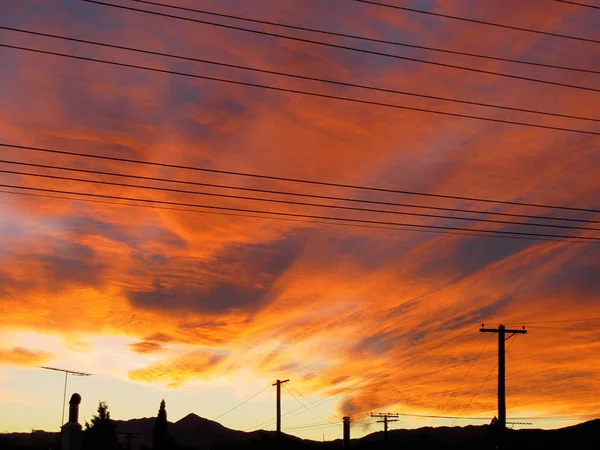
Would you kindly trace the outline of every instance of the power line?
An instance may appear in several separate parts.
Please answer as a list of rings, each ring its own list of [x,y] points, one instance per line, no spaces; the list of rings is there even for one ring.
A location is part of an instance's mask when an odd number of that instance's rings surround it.
[[[559,320],[539,321],[531,321],[519,322],[518,324],[525,323],[528,325],[531,324],[547,324],[562,323],[577,322],[592,321],[596,321],[600,320],[600,317],[590,317],[586,318],[582,318],[568,319]],[[517,323],[518,322],[514,322],[510,323],[506,323],[509,324],[517,324]]]
[[[398,367],[442,346],[465,335],[471,331],[470,329],[442,343],[406,359],[384,370],[368,376],[344,388],[320,399],[309,403],[308,406],[313,405],[316,407],[320,406],[325,403],[329,402],[339,397],[344,393],[352,389],[356,389],[356,386],[378,376],[388,373],[392,370],[392,373],[402,369],[397,369]],[[274,421],[276,419],[269,419],[269,420],[262,422],[247,429],[244,431],[248,431],[264,425]],[[297,408],[297,409],[290,411],[282,416],[286,416],[297,412],[303,408]],[[475,338],[473,336],[464,342],[466,342]]]
[[[450,400],[454,395],[460,386],[464,381],[476,363],[480,358],[489,344],[493,336],[490,334],[489,338],[484,345],[482,349],[474,360],[473,360],[468,369],[458,383],[457,383],[455,388],[451,392],[442,406],[439,411],[439,414],[445,409]]]
[[[289,382],[289,387],[305,400],[309,404],[312,402],[297,389],[290,383]],[[321,410],[327,414],[329,413],[327,412],[322,409]],[[327,421],[329,420],[325,419],[323,420],[327,420]]]
[[[373,418],[367,415],[367,416],[361,419],[352,419],[350,425],[351,427],[355,427],[357,425],[361,424],[364,426],[371,426],[376,424],[378,422],[375,420],[373,420]],[[352,415],[352,417],[356,417],[356,415]],[[366,422],[368,423],[363,423]]]
[[[600,6],[593,5],[582,3],[577,2],[573,1],[563,0],[553,0],[560,3],[561,3],[590,8],[600,10]]]
[[[213,419],[211,420],[215,421],[222,417],[238,408],[262,393],[263,392],[271,387],[270,385],[269,385],[264,388],[250,397],[243,401],[237,405],[221,414]]]
[[[400,416],[403,416],[419,418],[440,419],[473,420],[478,420],[489,421],[489,418],[473,417],[452,416],[444,415],[437,415],[419,414],[403,413],[399,413]]]
[[[551,224],[543,224],[509,221],[458,216],[450,216],[402,211],[396,211],[384,210],[318,203],[303,202],[287,200],[244,196],[210,192],[204,192],[153,186],[147,186],[117,182],[87,179],[46,174],[17,171],[0,169],[0,173],[76,182],[132,188],[144,190],[148,190],[222,198],[250,201],[292,205],[319,208],[326,208],[338,210],[357,212],[367,212],[379,214],[388,214],[441,219],[470,221],[477,222],[511,225],[545,227],[573,230],[586,231],[600,231],[600,228],[591,228],[574,226]],[[492,230],[476,229],[476,231],[483,232],[488,232]],[[557,237],[555,236],[545,236],[548,237]]]
[[[475,392],[469,401],[463,408],[457,417],[461,417],[465,410],[470,406],[472,402],[482,389],[485,385],[489,379],[491,375],[496,369],[499,366],[497,362],[494,367],[493,367],[477,390]],[[518,335],[515,335],[515,337],[509,344],[504,353],[508,353],[509,350],[514,342],[515,342]],[[455,426],[454,425],[457,419],[455,419],[451,426]]]
[[[235,186],[211,183],[188,181],[170,178],[155,177],[121,173],[52,165],[0,159],[0,163],[47,169],[67,171],[97,175],[120,177],[151,181],[224,189],[282,195],[294,196],[318,199],[381,205],[399,207],[406,207],[419,209],[447,211],[498,216],[513,217],[533,219],[589,223],[600,223],[600,221],[587,219],[576,219],[535,215],[496,212],[458,208],[443,207],[380,201],[354,198],[310,194],[298,192]]]
[[[484,380],[477,390],[475,392],[469,401],[463,408],[456,418],[455,417],[454,421],[451,426],[454,426],[455,422],[461,417],[465,410],[469,407],[472,402],[482,389],[489,379],[491,375],[495,370],[497,368],[497,364],[496,364],[489,373]],[[483,353],[483,349],[482,351],[479,356]],[[490,338],[489,340],[488,338],[488,344],[489,342]],[[491,334],[490,337],[491,339]],[[486,345],[487,347],[487,342]]]
[[[582,130],[524,122],[507,120],[488,117],[435,110],[367,100],[313,92],[249,82],[195,74],[185,72],[162,69],[134,64],[118,62],[95,58],[86,57],[7,44],[0,44],[1,47],[40,54],[63,57],[83,61],[93,62],[120,67],[125,67],[157,73],[174,75],[247,87],[251,87],[313,97],[337,100],[374,106],[405,110],[468,119],[528,127],[600,136],[600,132]]]
[[[296,396],[293,392],[284,385],[284,387],[289,394],[304,408],[308,411],[310,412],[317,417],[331,424],[334,423],[326,419],[311,409],[310,409],[302,402]]]
[[[520,417],[509,417],[508,420],[574,420],[595,417],[599,416],[600,414],[591,414],[587,415],[567,416],[542,416]],[[490,418],[478,417],[452,416],[448,415],[435,415],[421,414],[403,413],[399,413],[400,416],[403,416],[419,418],[451,419],[464,420],[475,420],[490,421]]]
[[[339,427],[343,424],[339,423],[329,422],[331,423],[323,423],[304,426],[288,427],[286,427],[286,431],[289,432],[296,432],[310,431],[319,429],[323,429],[333,427]]]
[[[303,428],[305,428],[327,424],[327,422],[319,421],[321,422],[317,422],[299,425],[294,426],[287,428],[286,426],[286,429]]]
[[[586,414],[567,416],[542,416],[520,417],[512,418],[512,420],[576,420],[594,418],[600,416],[600,414]]]
[[[154,204],[202,208],[227,211],[242,212],[299,218],[326,220],[364,224],[370,224],[394,226],[404,226],[428,229],[472,232],[495,234],[509,236],[546,237],[558,238],[567,241],[584,242],[589,243],[600,241],[600,238],[585,236],[556,235],[552,234],[497,230],[489,230],[470,228],[465,228],[436,225],[410,224],[395,222],[389,222],[366,219],[361,219],[321,216],[314,215],[271,211],[197,204],[149,199],[144,199],[92,193],[86,192],[78,192],[4,184],[0,184],[0,187],[70,195],[79,195],[87,197],[140,202]]]
[[[316,407],[331,401],[339,397],[345,392],[354,389],[359,385],[369,380],[382,375],[394,373],[405,368],[400,366],[412,361],[451,342],[456,340],[473,330],[469,329],[443,342],[407,358],[404,360],[382,371],[372,374],[357,381],[352,384],[318,400],[309,403],[308,406],[313,405]],[[459,345],[461,345],[476,338],[476,336],[472,336],[466,340],[458,343],[446,349],[449,350]],[[273,421],[275,419],[270,419],[247,429],[246,431],[256,428]],[[288,412],[284,416],[294,413],[302,409],[301,407]],[[421,362],[439,353],[438,352],[412,364],[413,365],[417,362]]]
[[[390,93],[468,105],[535,114],[546,116],[588,121],[600,122],[600,119],[566,114],[556,113],[551,112],[471,101],[398,90],[323,78],[314,77],[241,65],[227,63],[213,60],[190,57],[138,48],[76,38],[4,26],[0,26],[0,29],[21,33],[86,44],[164,57],[175,59],[238,69],[296,79],[311,81],[378,92]]]
[[[309,39],[241,27],[181,16],[142,9],[94,0],[81,0],[86,2],[111,7],[163,17],[170,18],[207,25],[279,38],[317,45],[369,54],[391,58],[455,69],[497,76],[550,85],[596,92],[600,92],[600,89],[583,86],[545,80],[500,72],[490,71],[482,69],[439,62],[387,53],[383,52],[347,46]],[[172,5],[159,5],[168,8],[172,7]],[[244,20],[242,16],[235,19]]]
[[[194,166],[190,166],[149,161],[145,161],[113,156],[83,153],[37,147],[12,144],[0,141],[0,147],[7,147],[16,149],[97,159],[110,161],[121,162],[176,169],[182,169],[201,172],[246,177],[276,181],[280,181],[321,186],[386,193],[401,194],[453,200],[459,200],[504,205],[521,206],[579,212],[600,213],[600,209],[582,208],[534,203],[530,203],[492,199],[440,194],[383,188],[379,187],[338,183],[296,178],[285,177],[233,171]]]
[[[150,209],[175,211],[204,214],[251,218],[257,219],[282,221],[299,223],[328,225],[361,228],[380,229],[392,231],[404,231],[424,233],[443,234],[478,237],[529,240],[534,241],[567,242],[571,244],[586,244],[586,242],[571,241],[567,241],[563,239],[553,239],[513,236],[491,236],[487,234],[472,233],[455,231],[425,230],[395,226],[383,226],[337,222],[330,222],[322,220],[304,220],[285,217],[269,216],[264,216],[253,214],[246,214],[216,211],[208,211],[197,209],[184,208],[133,203],[127,203],[63,196],[51,195],[28,192],[19,192],[4,190],[0,189],[0,193],[7,194],[40,198],[47,198],[80,202],[85,203],[115,205],[119,206],[138,207]],[[80,195],[77,192],[72,195]]]
[[[533,325],[529,328],[536,329],[549,330],[570,331],[585,332],[596,331],[600,331],[600,328],[595,328],[585,327],[581,328],[563,327],[541,326]]]
[[[135,198],[101,194],[95,194],[87,192],[79,192],[22,186],[7,184],[0,184],[0,187],[29,190],[40,192],[47,192],[56,194],[77,195],[88,197],[116,200],[120,200],[149,203],[154,204],[200,208],[219,210],[292,217],[297,218],[327,220],[365,224],[411,227],[427,229],[471,232],[478,233],[487,233],[490,235],[519,236],[553,238],[562,239],[566,241],[584,242],[588,243],[600,241],[600,237],[582,236],[574,236],[561,234],[537,233],[523,231],[489,230],[478,228],[464,228],[451,226],[437,225],[414,224],[398,222],[391,222],[367,219],[357,219],[345,217],[337,217],[321,216],[309,214],[290,213],[278,211],[271,211],[198,204],[141,198]]]
[[[454,422],[450,426],[454,426],[455,422],[459,419],[462,414],[470,405],[475,398],[479,393],[484,386],[486,384],[490,377],[497,367],[497,363],[488,374],[476,391],[474,393],[467,404],[464,406],[458,416],[454,420]]]
[[[290,386],[289,387],[293,390],[300,396],[306,400],[306,401],[310,403],[310,400],[300,392],[293,386],[289,383]]]
[[[432,357],[438,355],[444,351],[447,351],[469,342],[477,338],[475,335],[465,340],[457,343],[441,351],[432,354],[418,361],[416,361],[409,365],[400,369],[397,369],[389,373],[394,373],[400,370],[405,368],[410,367],[418,363],[422,363],[423,361],[427,360]],[[452,366],[440,368],[434,371],[429,371],[428,373],[429,375],[438,373],[458,367],[461,364],[457,364]],[[421,382],[417,382],[409,385],[404,385],[403,388],[407,388],[419,385],[428,384]]]
[[[501,28],[531,33],[568,39],[598,44],[600,41],[588,38],[544,31],[509,25],[469,18],[423,10],[412,8],[388,4],[370,0],[353,0],[356,2],[374,5],[387,8],[434,16],[448,19],[452,19],[462,21]],[[83,0],[87,2],[91,0]],[[135,1],[142,1],[140,0],[132,0]]]
[[[556,65],[526,60],[521,60],[467,52],[425,46],[362,36],[307,27],[256,19],[194,8],[185,7],[177,5],[167,5],[151,1],[140,1],[140,3],[144,3],[156,6],[166,7],[178,10],[243,21],[247,22],[273,26],[325,35],[347,38],[369,42],[385,44],[430,51],[462,56],[472,57],[497,61],[507,62],[546,68],[558,69],[578,72],[596,74],[600,74],[600,71],[595,70]]]
[[[318,29],[307,27],[281,23],[227,14],[170,4],[168,5],[152,1],[132,0],[141,3],[177,10],[202,14],[260,24],[267,25],[308,32],[371,42],[444,53],[462,56],[466,56],[499,61],[549,68],[566,70],[587,73],[600,74],[600,71],[549,64],[532,61],[527,61],[472,53],[404,43],[400,42],[355,35]],[[105,4],[109,6],[119,7],[119,5]],[[104,3],[94,1],[84,0],[93,3]],[[183,20],[188,20],[188,18],[180,18]],[[214,24],[209,21],[209,25]],[[355,49],[354,50],[359,51],[362,49]],[[247,30],[251,32],[256,30]]]

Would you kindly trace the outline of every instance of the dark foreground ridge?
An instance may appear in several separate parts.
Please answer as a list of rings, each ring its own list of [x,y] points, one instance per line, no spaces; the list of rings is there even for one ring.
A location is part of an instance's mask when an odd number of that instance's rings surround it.
[[[194,414],[190,414],[175,423],[169,422],[169,433],[173,440],[170,450],[288,449],[343,449],[342,439],[326,442],[306,440],[284,434],[281,440],[277,440],[274,431],[264,431],[244,432],[227,428],[218,423]],[[350,449],[455,450],[482,450],[494,448],[492,430],[489,425],[459,427],[428,427],[411,430],[393,430],[388,433],[388,442],[383,441],[383,432],[376,432],[360,438],[351,440]],[[507,431],[507,450],[513,450],[593,450],[600,449],[600,418],[574,426],[553,430],[528,429]],[[128,450],[128,434],[131,433],[131,450],[152,450],[154,418],[142,418],[125,421],[115,420],[121,449]],[[34,431],[30,433],[20,433],[0,434],[0,450],[42,450],[57,449],[58,433]]]

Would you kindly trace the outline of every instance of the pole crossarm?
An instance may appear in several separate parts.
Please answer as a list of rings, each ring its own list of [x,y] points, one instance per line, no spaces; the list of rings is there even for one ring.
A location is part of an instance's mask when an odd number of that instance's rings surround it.
[[[506,333],[510,333],[511,335],[518,334],[527,334],[527,329],[526,331],[525,326],[523,326],[522,329],[504,329],[505,334]],[[489,332],[496,333],[500,331],[500,329],[498,328],[485,328],[485,324],[482,324],[482,326],[479,331],[482,332]]]

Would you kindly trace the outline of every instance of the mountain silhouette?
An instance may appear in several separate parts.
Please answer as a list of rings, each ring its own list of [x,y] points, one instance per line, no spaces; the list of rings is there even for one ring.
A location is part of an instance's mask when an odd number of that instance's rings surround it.
[[[255,440],[273,439],[276,433],[268,431],[257,431],[249,433],[242,431],[230,429],[215,421],[204,418],[194,413],[190,413],[176,422],[168,422],[169,436],[173,438],[180,447],[203,450],[212,448],[218,444],[219,446],[232,445],[237,446],[246,445]],[[152,447],[153,435],[153,429],[156,418],[150,417],[125,421],[115,420],[120,441],[123,445],[127,444],[127,433],[140,433],[132,441],[132,449],[135,450],[141,446]],[[291,439],[299,439],[290,436]]]
[[[244,443],[249,442],[251,435],[242,431],[234,430],[227,428],[219,423],[199,416],[193,413],[191,413],[178,421],[169,425],[169,433],[176,441],[180,445],[189,447],[204,448],[209,448],[215,444],[220,443]]]
[[[342,447],[341,439],[325,442],[306,440],[284,434],[282,442],[275,439],[275,432],[261,430],[248,433],[242,431],[230,429],[217,422],[204,418],[192,413],[177,421],[168,423],[169,435],[176,441],[178,450],[290,449],[338,449]],[[383,432],[379,431],[351,441],[351,448],[358,450],[386,448],[400,448],[407,450],[435,449],[440,450],[482,450],[495,448],[490,437],[490,427],[486,425],[459,427],[428,427],[407,430],[403,429],[389,430],[387,444],[383,439]],[[600,446],[600,418],[591,421],[564,428],[552,430],[531,429],[507,430],[507,448],[514,450],[572,450],[598,450]],[[58,443],[59,433],[36,431],[31,433],[18,433],[0,434],[0,450],[47,450]],[[137,450],[143,447],[152,449],[153,432],[155,417],[126,420],[115,420],[121,444],[127,449],[127,433],[137,433],[131,439],[131,450]]]

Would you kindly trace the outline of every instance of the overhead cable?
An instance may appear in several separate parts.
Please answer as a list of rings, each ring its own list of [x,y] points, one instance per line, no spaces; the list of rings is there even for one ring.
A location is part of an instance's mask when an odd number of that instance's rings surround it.
[[[132,179],[156,182],[231,190],[297,197],[365,204],[442,211],[466,213],[490,216],[495,216],[571,222],[590,223],[599,224],[600,220],[571,218],[499,212],[461,208],[444,207],[410,203],[403,203],[373,200],[356,198],[304,193],[304,192],[256,188],[251,187],[183,180],[175,178],[170,178],[147,176],[117,172],[86,169],[68,166],[61,166],[20,161],[0,159],[0,163],[14,165],[88,174]]]
[[[506,29],[542,35],[580,41],[591,43],[600,44],[600,40],[565,34],[550,32],[498,23],[453,15],[407,7],[380,2],[372,0],[352,0],[361,3],[374,5],[387,8],[422,14],[462,21],[484,25]],[[144,2],[141,0],[133,0],[131,1]],[[87,2],[91,0],[83,0]]]
[[[281,181],[302,184],[375,192],[421,196],[433,198],[487,203],[488,204],[508,205],[591,213],[600,213],[600,209],[575,207],[570,206],[511,201],[478,197],[473,197],[403,190],[363,185],[356,185],[315,180],[261,174],[187,165],[173,164],[162,162],[137,160],[135,159],[90,153],[76,152],[32,146],[21,145],[0,141],[0,147],[4,147],[36,152],[73,156],[118,162],[122,162],[157,167],[162,167],[174,169],[180,169],[200,172],[245,177],[275,181]]]
[[[150,55],[165,57],[173,59],[207,64],[237,69],[289,78],[316,82],[377,92],[415,97],[452,103],[483,107],[554,117],[595,122],[600,122],[600,118],[596,118],[531,109],[508,106],[426,94],[368,85],[360,84],[338,80],[308,76],[297,74],[235,64],[212,60],[185,56],[151,50],[113,44],[102,42],[28,30],[0,25],[0,29],[15,32],[86,44]]]
[[[413,227],[417,229],[426,229],[483,233],[494,235],[525,237],[539,237],[561,239],[567,241],[593,243],[600,241],[600,237],[578,236],[503,230],[493,230],[436,225],[420,224],[412,224],[363,219],[292,213],[277,211],[258,210],[246,208],[229,207],[210,205],[168,201],[143,198],[135,198],[93,193],[51,189],[7,184],[0,184],[0,187],[18,189],[39,192],[82,196],[95,198],[132,201],[153,204],[189,207],[196,208],[249,213],[309,219],[313,219],[354,223],[393,226]]]
[[[0,168],[0,173],[23,176],[42,178],[110,186],[184,194],[240,200],[319,208],[356,212],[364,212],[380,214],[401,215],[405,216],[465,221],[511,225],[541,227],[583,231],[600,231],[598,228],[553,224],[533,223],[460,216],[452,216],[404,211],[366,208],[331,204],[303,202],[291,200],[260,197],[254,197],[220,193],[179,189],[166,187],[142,185],[119,182],[89,179],[10,170]],[[490,230],[477,229],[481,232]]]
[[[513,63],[532,66],[595,74],[600,74],[600,71],[596,70],[566,66],[557,65],[535,61],[509,58],[483,54],[446,49],[375,38],[308,27],[282,23],[240,16],[195,8],[186,7],[179,5],[167,4],[150,1],[138,2],[156,6],[165,7],[177,10],[196,13],[216,17],[231,19],[264,25],[272,26],[324,35],[353,39],[366,42],[384,44],[442,53],[463,56]]]
[[[525,81],[595,92],[600,92],[600,89],[584,86],[552,81],[506,73],[474,68],[474,67],[463,66],[424,59],[410,57],[353,47],[315,40],[286,35],[225,24],[164,13],[94,0],[81,0],[86,2],[136,12],[208,25],[223,28],[241,31],[311,44],[352,51],[379,56],[404,60],[419,63],[438,66],[447,68],[503,77]],[[160,5],[164,7],[169,7],[172,5]]]

